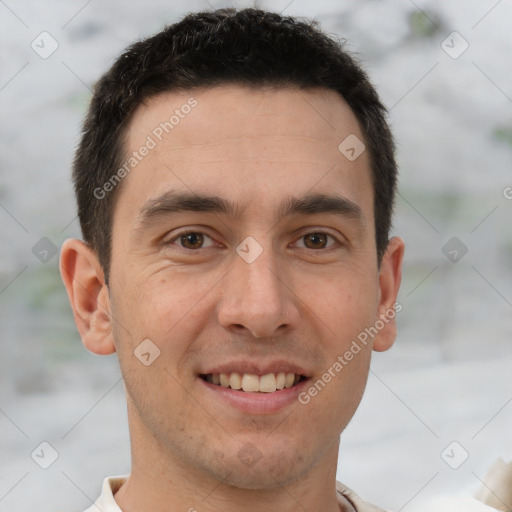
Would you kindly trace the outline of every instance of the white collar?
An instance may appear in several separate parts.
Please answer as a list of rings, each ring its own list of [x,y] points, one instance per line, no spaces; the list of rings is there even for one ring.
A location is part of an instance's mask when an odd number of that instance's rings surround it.
[[[114,498],[115,494],[127,480],[128,475],[108,477],[103,480],[101,495],[92,506],[88,508],[85,512],[123,512],[117,504]],[[384,512],[382,509],[375,507],[364,502],[352,491],[337,481],[336,488],[339,495],[343,495],[354,507],[359,512]],[[341,505],[340,497],[339,501]]]

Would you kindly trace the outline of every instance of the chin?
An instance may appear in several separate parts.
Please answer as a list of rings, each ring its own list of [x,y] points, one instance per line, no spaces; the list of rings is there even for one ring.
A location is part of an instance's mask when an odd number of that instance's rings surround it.
[[[233,453],[228,459],[225,453],[222,459],[224,463],[218,465],[219,459],[215,465],[203,468],[215,479],[221,481],[226,485],[237,488],[249,490],[266,490],[277,489],[292,483],[308,472],[312,465],[305,464],[304,455],[276,453],[270,455],[262,454],[259,459],[256,455],[253,460],[248,459],[244,462],[240,460],[239,453]]]

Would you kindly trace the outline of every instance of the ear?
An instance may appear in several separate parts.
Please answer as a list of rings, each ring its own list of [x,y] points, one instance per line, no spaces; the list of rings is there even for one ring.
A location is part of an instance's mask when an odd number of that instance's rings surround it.
[[[397,297],[400,286],[402,274],[402,264],[405,246],[403,240],[398,237],[394,237],[389,241],[387,249],[382,259],[379,274],[379,282],[380,294],[378,309],[378,320],[384,323],[384,327],[380,329],[374,340],[373,350],[378,351],[384,351],[390,349],[396,338],[396,314],[402,309],[402,305],[397,302]]]
[[[62,245],[60,260],[60,271],[71,305],[76,325],[84,345],[87,349],[96,354],[105,355],[115,352],[115,347],[112,332],[109,295],[107,286],[105,284],[103,271],[94,251],[83,242],[77,239],[68,239]]]

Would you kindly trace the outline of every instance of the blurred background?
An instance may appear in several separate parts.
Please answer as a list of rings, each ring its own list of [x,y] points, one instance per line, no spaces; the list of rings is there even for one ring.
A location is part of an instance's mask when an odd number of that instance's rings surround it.
[[[367,391],[353,420],[342,436],[338,478],[364,498],[390,510],[411,512],[444,495],[471,495],[480,485],[488,468],[499,457],[512,460],[512,92],[511,39],[512,4],[511,0],[434,1],[414,0],[285,0],[249,2],[190,0],[169,1],[57,0],[42,2],[7,0],[0,4],[0,511],[17,512],[36,505],[39,512],[86,509],[99,494],[103,477],[129,473],[130,456],[124,390],[115,356],[95,357],[82,347],[58,270],[59,247],[66,238],[80,236],[70,175],[71,162],[93,84],[127,45],[179,20],[186,12],[229,6],[258,6],[286,14],[316,18],[324,30],[347,39],[347,47],[363,64],[388,108],[397,143],[401,177],[393,232],[406,240],[404,277],[399,299],[404,309],[398,314],[399,334],[393,350],[374,355]]]

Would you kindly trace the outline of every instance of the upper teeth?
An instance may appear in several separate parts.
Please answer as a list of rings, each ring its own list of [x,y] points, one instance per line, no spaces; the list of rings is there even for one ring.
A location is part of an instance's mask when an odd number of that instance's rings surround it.
[[[285,388],[289,388],[300,379],[300,375],[289,373],[280,372],[276,374],[272,373],[261,376],[253,374],[249,374],[233,372],[233,373],[208,374],[206,378],[209,382],[226,387],[230,387],[236,390],[242,390],[248,392],[273,392]]]

